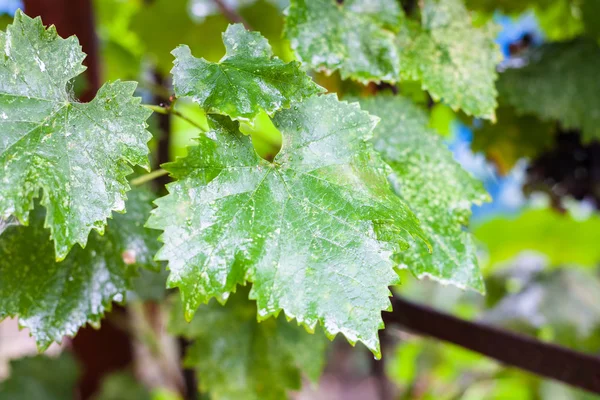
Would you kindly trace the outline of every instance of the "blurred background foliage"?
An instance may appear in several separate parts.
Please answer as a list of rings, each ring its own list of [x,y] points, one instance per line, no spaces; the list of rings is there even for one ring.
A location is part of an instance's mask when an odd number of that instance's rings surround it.
[[[442,135],[458,161],[475,176],[484,182],[494,201],[475,208],[471,226],[477,240],[487,288],[487,297],[406,276],[396,291],[406,297],[467,319],[479,320],[592,354],[600,354],[600,218],[597,211],[600,204],[600,85],[597,74],[600,69],[600,0],[465,0],[479,23],[492,19],[501,26],[497,41],[505,56],[499,67],[499,105],[495,123],[469,118],[441,103],[435,103],[414,82],[402,82],[393,88],[429,110],[430,125]],[[390,328],[384,343],[385,381],[373,380],[372,360],[367,354],[349,356],[350,347],[338,340],[331,346],[329,363],[318,389],[309,385],[296,398],[344,398],[344,389],[374,396],[382,386],[396,399],[586,399],[599,398],[507,367],[464,349]],[[196,56],[216,62],[224,53],[221,35],[229,23],[212,0],[94,0],[97,30],[101,51],[103,80],[131,79],[140,81],[139,96],[166,101],[170,94],[169,72],[172,65],[171,49],[185,42]],[[11,362],[12,375],[0,384],[0,399],[64,399],[77,380],[77,364],[65,350],[57,359],[41,355]],[[269,40],[276,55],[287,61],[295,58],[287,41],[282,39],[284,0],[232,0],[224,2]],[[107,377],[96,399],[177,399],[176,391],[126,371]],[[146,272],[138,278],[138,288],[128,297],[134,311],[165,298],[165,271],[158,274]],[[169,120],[169,158],[182,157],[199,132],[192,124],[177,118]],[[312,73],[316,82],[341,96],[369,95],[389,86],[363,86],[333,76]],[[151,326],[135,330],[142,347],[160,353],[163,339]],[[201,126],[206,126],[206,117],[198,107],[180,100],[175,107]],[[4,29],[20,2],[16,0],[0,0],[0,28]],[[268,119],[255,126],[266,136],[282,140]],[[158,115],[150,124],[158,142],[165,134]],[[268,142],[256,142],[257,150],[265,157],[273,151]],[[338,387],[334,382],[352,382],[351,390]],[[405,9],[411,9],[412,0],[402,0]],[[363,383],[374,387],[361,392]]]

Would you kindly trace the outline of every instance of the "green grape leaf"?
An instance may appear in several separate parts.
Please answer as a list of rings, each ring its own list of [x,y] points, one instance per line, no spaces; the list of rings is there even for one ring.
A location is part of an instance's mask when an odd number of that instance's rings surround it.
[[[256,32],[249,32],[240,24],[229,25],[223,36],[227,54],[218,63],[214,63],[193,57],[190,48],[184,45],[178,47],[171,53],[176,57],[172,71],[174,88],[177,96],[189,96],[207,112],[227,115],[235,120],[251,121],[263,110],[271,115],[277,110],[290,107],[290,104],[324,91],[301,70],[298,62],[285,63],[273,55],[267,40]]]
[[[558,266],[562,264],[576,264],[589,267],[595,267],[600,261],[600,248],[597,244],[597,238],[600,231],[600,216],[592,215],[583,220],[577,219],[569,214],[562,215],[550,209],[530,209],[513,218],[500,217],[487,221],[474,229],[475,236],[487,250],[488,256],[487,266],[492,266],[509,261],[520,253],[526,251],[534,251],[546,256],[550,266]]]
[[[309,334],[300,327],[288,322],[281,316],[257,322],[257,308],[255,302],[248,300],[248,289],[240,288],[239,292],[231,296],[224,306],[213,300],[207,305],[202,305],[198,310],[193,320],[189,323],[183,319],[182,305],[179,301],[172,311],[168,329],[173,333],[194,341],[188,350],[184,360],[184,366],[196,369],[201,391],[209,393],[212,400],[274,400],[287,399],[287,390],[298,390],[301,386],[302,372],[314,382],[318,379],[324,366],[326,341],[322,333]]]
[[[515,108],[518,113],[535,115],[544,121],[559,121],[564,129],[580,129],[584,140],[600,139],[600,99],[597,95],[600,90],[600,84],[595,77],[600,65],[600,48],[595,41],[581,38],[574,41],[546,44],[530,52],[527,58],[527,64],[521,68],[511,68],[502,73],[497,86],[503,101]]]
[[[481,292],[485,291],[476,255],[476,249],[470,234],[463,229],[468,222],[472,204],[479,204],[490,199],[481,182],[475,179],[457,163],[437,132],[428,127],[429,119],[427,113],[409,100],[400,96],[381,95],[360,100],[362,108],[380,117],[381,121],[374,131],[373,146],[393,170],[390,180],[397,194],[410,204],[433,248],[432,255],[424,243],[417,243],[407,250],[396,255],[397,261],[419,278],[426,277],[462,288],[469,288]]]
[[[47,210],[45,225],[50,228],[58,261],[64,258],[75,243],[85,246],[91,228],[101,233],[112,211],[124,212],[125,191],[130,190],[125,176],[132,172],[130,164],[149,168],[147,143],[151,136],[144,123],[152,112],[139,104],[141,99],[131,97],[136,85],[132,82],[117,82],[104,85],[90,104],[73,102],[67,87],[70,81],[83,72],[82,60],[86,56],[81,51],[76,38],[61,39],[53,26],[46,30],[39,18],[33,20],[17,10],[14,23],[8,27],[6,32],[0,32],[0,47],[3,51],[0,61],[0,125],[3,129],[0,144],[0,218],[6,219],[13,215],[23,224],[27,224],[29,212],[34,207],[34,200],[43,188],[41,203]]]
[[[550,149],[554,142],[555,130],[553,124],[541,121],[535,117],[529,115],[525,116],[517,115],[512,107],[500,107],[497,111],[497,123],[485,121],[481,127],[473,129],[473,135],[472,150],[476,152],[484,152],[488,158],[494,162],[501,174],[507,174],[521,158],[532,158]]]
[[[441,100],[455,110],[462,109],[466,114],[487,119],[494,119],[494,111],[497,105],[495,82],[497,78],[496,66],[501,59],[501,54],[495,40],[497,29],[493,22],[477,28],[472,25],[470,15],[460,0],[424,0],[423,5],[421,26],[411,21],[406,21],[397,37],[401,60],[400,66],[402,79],[421,81],[422,86],[436,100]]]
[[[56,358],[40,355],[13,360],[10,364],[10,377],[0,383],[0,399],[21,400],[61,400],[74,398],[74,392],[79,374],[77,364],[70,354],[64,352]]]
[[[110,309],[112,301],[122,301],[139,266],[156,270],[158,266],[152,258],[159,246],[156,233],[142,226],[152,207],[150,194],[139,189],[129,192],[128,213],[116,216],[109,223],[103,236],[93,231],[85,249],[75,247],[63,262],[55,262],[53,249],[48,232],[43,225],[44,211],[39,206],[33,211],[30,226],[8,226],[0,237],[0,318],[19,316],[20,325],[29,329],[40,349],[46,349],[53,341],[60,342],[64,335],[74,335],[80,327],[87,323],[98,325],[105,311]]]
[[[343,79],[350,78],[366,83],[370,81],[384,81],[393,82],[398,80],[400,59],[394,41],[394,32],[404,17],[398,2],[391,0],[371,0],[365,1],[347,0],[340,4],[333,0],[292,0],[287,12],[286,24],[284,32],[299,60],[313,68],[329,74],[339,69]]]
[[[169,261],[169,286],[180,288],[187,319],[191,318],[199,305],[213,297],[221,298],[246,281],[254,282],[250,298],[257,300],[259,316],[263,319],[282,311],[312,331],[319,321],[330,338],[340,332],[352,343],[360,340],[379,357],[378,329],[383,327],[380,311],[390,309],[388,286],[398,282],[390,256],[413,240],[424,237],[417,220],[402,200],[393,194],[386,179],[388,171],[367,142],[376,120],[354,104],[339,102],[334,94],[307,99],[288,110],[279,111],[272,120],[283,136],[283,147],[271,164],[257,155],[249,138],[239,132],[237,124],[224,117],[211,117],[213,131],[199,138],[197,146],[189,149],[188,156],[165,167],[177,181],[168,185],[169,195],[157,200],[158,207],[152,213],[147,226],[163,230],[164,246],[157,255],[157,259]]]

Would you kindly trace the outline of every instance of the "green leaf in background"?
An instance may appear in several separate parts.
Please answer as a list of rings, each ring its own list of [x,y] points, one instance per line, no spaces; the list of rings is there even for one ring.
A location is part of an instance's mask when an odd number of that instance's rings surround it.
[[[224,49],[221,35],[228,25],[227,19],[220,13],[213,0],[155,0],[151,2],[145,2],[133,19],[130,29],[139,37],[148,57],[154,64],[160,74],[167,76],[172,67],[172,60],[171,51],[179,45],[184,43],[190,47],[193,53],[209,61],[217,62],[222,56]],[[291,61],[289,45],[286,40],[282,39],[283,18],[278,7],[274,6],[272,1],[259,0],[257,1],[239,1],[235,4],[227,3],[235,9],[251,24],[252,28],[267,38],[271,44],[276,55],[285,60]],[[195,15],[194,8],[203,9],[203,15]]]
[[[7,14],[0,14],[0,28],[1,30],[5,30],[8,25],[13,21],[13,17]]]
[[[185,356],[184,365],[196,369],[201,391],[209,393],[212,400],[279,400],[288,398],[287,391],[300,389],[302,374],[314,381],[318,380],[325,362],[326,338],[318,331],[311,335],[299,326],[288,322],[281,316],[257,323],[257,310],[255,302],[248,300],[248,289],[241,287],[238,293],[231,295],[224,307],[214,300],[198,309],[193,320],[189,323],[183,319],[182,306],[179,301],[173,309],[169,326],[171,332],[194,341]]]
[[[600,139],[600,99],[597,95],[600,91],[600,83],[596,78],[600,65],[600,48],[594,40],[578,39],[570,42],[549,43],[531,51],[524,67],[509,69],[502,73],[498,85],[499,92],[505,102],[514,107],[518,113],[535,115],[544,121],[559,121],[563,129],[580,129],[584,140]]]
[[[272,120],[283,136],[283,147],[271,164],[257,155],[249,138],[239,133],[237,124],[224,117],[212,117],[213,132],[199,138],[197,146],[189,149],[189,156],[165,167],[177,181],[168,185],[169,195],[159,199],[147,225],[165,231],[161,238],[165,245],[158,254],[158,259],[169,261],[169,285],[180,288],[186,315],[189,320],[200,304],[214,297],[223,298],[240,283],[254,282],[250,297],[257,300],[259,317],[265,319],[282,311],[312,331],[319,321],[330,338],[341,331],[352,344],[360,340],[379,357],[378,331],[383,325],[380,312],[390,308],[388,286],[398,281],[390,256],[416,237],[418,241],[424,236],[413,213],[391,190],[386,178],[388,171],[367,142],[376,120],[356,105],[338,101],[335,94],[310,98],[288,110],[279,111]]]
[[[476,249],[470,234],[464,231],[464,226],[468,223],[472,204],[479,204],[490,199],[482,183],[475,179],[457,163],[439,135],[428,126],[429,120],[428,114],[409,100],[399,96],[381,95],[360,100],[362,108],[380,117],[381,121],[374,131],[373,145],[393,170],[390,180],[397,194],[408,203],[418,219],[433,248],[432,255],[424,243],[417,242],[408,249],[396,255],[397,260],[419,278],[428,277],[447,284],[452,284],[462,288],[470,288],[481,292],[485,291],[476,256]]]
[[[10,377],[0,383],[0,399],[7,400],[63,400],[76,398],[74,392],[79,373],[76,363],[70,354],[63,352],[59,357],[53,358],[42,355],[15,360],[10,362]]]
[[[534,377],[519,371],[507,368],[479,354],[454,345],[414,336],[400,342],[392,356],[386,361],[387,373],[391,380],[397,384],[400,390],[399,398],[410,399],[418,398],[427,399],[450,399],[473,400],[489,399],[534,400],[541,398],[536,394],[539,383]]]
[[[546,256],[550,266],[573,264],[590,267],[596,266],[600,260],[600,248],[598,244],[598,232],[600,232],[600,216],[594,214],[583,220],[579,220],[568,214],[560,214],[550,209],[530,209],[513,218],[503,216],[487,221],[474,229],[475,237],[483,244],[488,254],[488,260],[487,265],[491,267],[499,263],[509,261],[520,253],[526,251],[534,251]]]
[[[430,108],[430,113],[429,122],[428,126],[438,132],[437,133],[445,138],[451,138],[454,123],[457,119],[457,114],[451,108],[446,105],[442,103],[437,103]],[[404,97],[408,97],[402,92],[401,92]]]
[[[97,400],[149,400],[153,399],[149,390],[129,372],[125,371],[119,371],[109,375],[104,379],[97,395],[92,399]]]
[[[484,152],[487,158],[493,161],[501,174],[507,174],[521,158],[533,158],[551,148],[554,143],[555,126],[551,123],[544,122],[533,116],[523,116],[517,115],[512,107],[501,107],[496,110],[497,118],[497,123],[485,121],[480,128],[473,129],[473,135],[472,150],[476,152]]]
[[[497,29],[493,22],[477,28],[472,25],[470,15],[460,0],[424,0],[421,12],[421,26],[409,20],[403,26],[397,38],[400,54],[400,75],[403,79],[418,80],[435,100],[441,100],[455,110],[460,109],[469,115],[493,120],[497,94],[495,83],[497,77],[496,66],[501,59],[501,54],[495,40]]]
[[[174,48],[183,43],[189,45],[194,52],[202,48],[204,57],[210,60],[218,60],[223,51],[222,43],[219,39],[221,34],[227,25],[227,19],[221,15],[214,15],[206,18],[201,25],[192,20],[188,7],[190,0],[156,0],[149,3],[145,3],[135,15],[132,22],[131,29],[139,38],[144,47],[146,55],[156,67],[160,74],[167,76],[172,67],[172,57],[170,53]]]
[[[131,23],[140,7],[140,1],[120,0],[93,0],[96,21],[96,30],[100,44],[103,78],[107,81],[113,81],[119,79],[135,79],[139,77],[141,71],[142,51],[143,47],[139,38],[130,28]]]
[[[76,38],[61,39],[53,26],[45,30],[40,19],[31,19],[18,10],[14,22],[5,32],[0,32],[0,47],[3,51],[3,57],[0,61],[0,124],[2,128],[2,139],[0,143],[0,217],[5,219],[13,215],[26,225],[35,199],[43,188],[41,203],[47,210],[45,224],[50,230],[55,243],[56,259],[63,260],[75,242],[85,246],[91,228],[103,233],[106,220],[113,211],[125,212],[125,194],[129,187],[126,176],[132,172],[130,165],[138,165],[149,168],[147,143],[151,137],[145,122],[151,112],[140,105],[140,99],[132,97],[136,84],[131,82],[117,82],[104,85],[90,104],[73,102],[68,90],[68,83],[85,69],[81,63],[84,57]]]
[[[393,31],[397,31],[400,22],[404,17],[398,2],[393,0],[347,0],[340,4],[334,0],[292,0],[287,13],[285,33],[299,60],[313,68],[328,73],[339,70],[343,79],[350,78],[366,83],[372,81],[397,81],[399,76],[399,55],[394,43]]]
[[[600,12],[600,1],[596,0],[583,0],[583,3],[581,5],[581,16],[585,29],[587,35],[597,40],[600,39],[600,18],[599,20]]]
[[[150,203],[151,195],[141,189],[129,192],[128,212],[111,220],[103,236],[93,232],[85,249],[75,247],[63,262],[55,262],[53,249],[48,232],[43,226],[44,211],[38,206],[33,213],[30,226],[9,226],[0,236],[0,318],[18,316],[20,325],[29,329],[40,349],[45,349],[53,342],[61,342],[63,335],[74,335],[80,327],[88,323],[98,325],[105,311],[110,309],[112,301],[123,301],[127,290],[131,288],[131,281],[139,267],[157,269],[159,265],[151,259],[158,249],[157,233],[143,227],[143,222],[147,217],[152,207]]]
[[[273,55],[267,40],[258,33],[247,31],[240,23],[228,27],[223,36],[226,49],[226,54],[218,64],[193,57],[190,48],[182,44],[171,53],[176,57],[172,71],[174,88],[177,96],[189,96],[208,113],[215,113],[229,116],[233,119],[251,121],[262,109],[271,115],[276,111],[283,108],[289,108],[290,104],[324,91],[301,70],[298,62],[285,63]]]
[[[584,33],[585,26],[582,20],[582,11],[581,4],[586,3],[591,0],[582,0],[581,2],[569,0],[555,0],[545,6],[540,5],[534,8],[535,15],[539,26],[548,42],[570,40]]]

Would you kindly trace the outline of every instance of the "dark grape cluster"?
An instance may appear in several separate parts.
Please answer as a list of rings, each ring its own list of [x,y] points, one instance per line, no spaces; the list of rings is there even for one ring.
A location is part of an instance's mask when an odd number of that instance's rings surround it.
[[[543,191],[549,193],[554,204],[558,205],[563,197],[570,196],[578,200],[587,200],[592,202],[598,209],[600,205],[600,142],[596,141],[582,144],[580,133],[575,131],[560,132],[556,137],[552,148],[531,161],[527,174],[524,190],[527,194],[536,191]]]

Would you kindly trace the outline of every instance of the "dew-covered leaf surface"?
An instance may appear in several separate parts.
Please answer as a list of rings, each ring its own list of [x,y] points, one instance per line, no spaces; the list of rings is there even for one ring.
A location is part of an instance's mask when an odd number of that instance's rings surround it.
[[[334,94],[309,99],[275,115],[274,124],[283,134],[283,148],[271,164],[255,154],[249,138],[239,132],[236,124],[223,117],[210,119],[214,130],[199,139],[197,146],[189,148],[188,156],[165,167],[178,180],[168,186],[169,195],[159,199],[148,223],[150,227],[165,230],[162,239],[164,246],[156,257],[169,261],[169,285],[180,288],[186,315],[189,320],[200,304],[214,297],[221,298],[245,281],[254,282],[250,297],[256,300],[261,320],[283,311],[312,331],[319,321],[330,338],[341,331],[352,344],[360,340],[378,356],[379,350],[377,332],[383,325],[380,312],[390,308],[388,286],[398,282],[390,256],[423,234],[413,213],[391,190],[387,181],[388,170],[367,142],[376,120],[354,104],[339,102]]]
[[[521,68],[508,69],[502,73],[498,85],[502,98],[520,113],[534,115],[546,121],[559,121],[563,129],[581,129],[584,140],[600,139],[600,84],[596,76],[600,66],[600,48],[596,42],[588,39],[579,39],[572,41],[546,44],[530,52],[526,58],[526,65]]]
[[[257,322],[257,310],[255,302],[248,300],[248,289],[241,287],[236,294],[232,295],[224,306],[213,300],[207,305],[201,305],[191,323],[184,321],[181,302],[178,302],[172,311],[169,327],[171,332],[193,341],[185,356],[184,365],[197,371],[201,391],[209,393],[213,400],[279,400],[288,398],[287,391],[300,389],[302,374],[314,381],[318,380],[324,365],[327,340],[319,329],[311,335],[293,322],[287,322],[283,316]]]
[[[471,213],[471,206],[490,200],[481,182],[475,179],[457,163],[439,135],[428,127],[429,119],[427,113],[409,100],[400,96],[381,95],[361,100],[361,108],[379,116],[381,120],[374,132],[373,145],[393,170],[390,180],[397,194],[407,202],[417,217],[433,248],[432,255],[424,243],[417,242],[407,250],[396,255],[396,259],[418,277],[428,277],[444,283],[485,292],[476,254],[476,249],[471,234],[463,230]]]
[[[142,226],[152,207],[150,202],[152,198],[148,192],[137,189],[130,192],[127,203],[128,213],[116,215],[109,223],[103,236],[92,231],[86,249],[75,247],[63,262],[56,262],[48,231],[43,226],[44,210],[38,205],[32,213],[29,226],[9,226],[0,236],[0,318],[19,316],[20,325],[29,329],[40,349],[46,348],[53,342],[61,342],[63,335],[73,335],[86,323],[99,324],[104,312],[110,309],[112,301],[123,301],[139,266],[157,270],[157,262],[153,261],[153,256],[159,248],[158,233]]]
[[[41,204],[47,209],[45,224],[51,231],[55,243],[56,259],[63,259],[76,242],[84,246],[91,228],[101,231],[112,211],[124,211],[125,193],[129,188],[126,177],[131,171],[130,164],[148,167],[147,142],[151,136],[146,130],[146,120],[151,112],[140,105],[140,100],[131,96],[137,84],[130,82],[115,82],[104,85],[91,103],[78,103],[72,100],[69,90],[70,81],[85,70],[81,63],[85,56],[75,37],[61,40],[53,26],[45,30],[40,19],[31,19],[18,10],[14,22],[5,32],[0,32],[0,156],[0,218],[17,217],[20,222],[26,224],[35,199],[42,192]]]
[[[494,111],[497,105],[495,82],[497,78],[496,67],[502,57],[495,40],[497,29],[492,23],[476,28],[472,24],[470,15],[460,0],[424,0],[421,12],[421,26],[411,21],[406,21],[397,37],[401,60],[400,67],[400,77],[404,79],[420,81],[423,88],[427,90],[435,100],[441,100],[454,109],[460,109],[470,115],[488,119],[494,119]]]
[[[394,32],[404,17],[398,2],[391,0],[349,0],[339,4],[334,0],[292,0],[287,14],[285,34],[288,39],[299,60],[313,68],[331,73],[338,69],[344,79],[351,78],[362,82],[377,81],[397,81],[399,76],[399,57],[394,41]]]
[[[227,54],[217,63],[211,62],[193,57],[188,46],[182,45],[174,50],[175,65],[172,71],[175,93],[179,96],[189,96],[203,107],[207,113],[216,113],[230,116],[233,120],[252,120],[262,109],[271,115],[277,110],[289,107],[291,103],[300,101],[304,98],[324,91],[302,71],[298,62],[286,63],[274,56],[267,40],[256,32],[249,32],[241,24],[229,25],[223,37]]]

